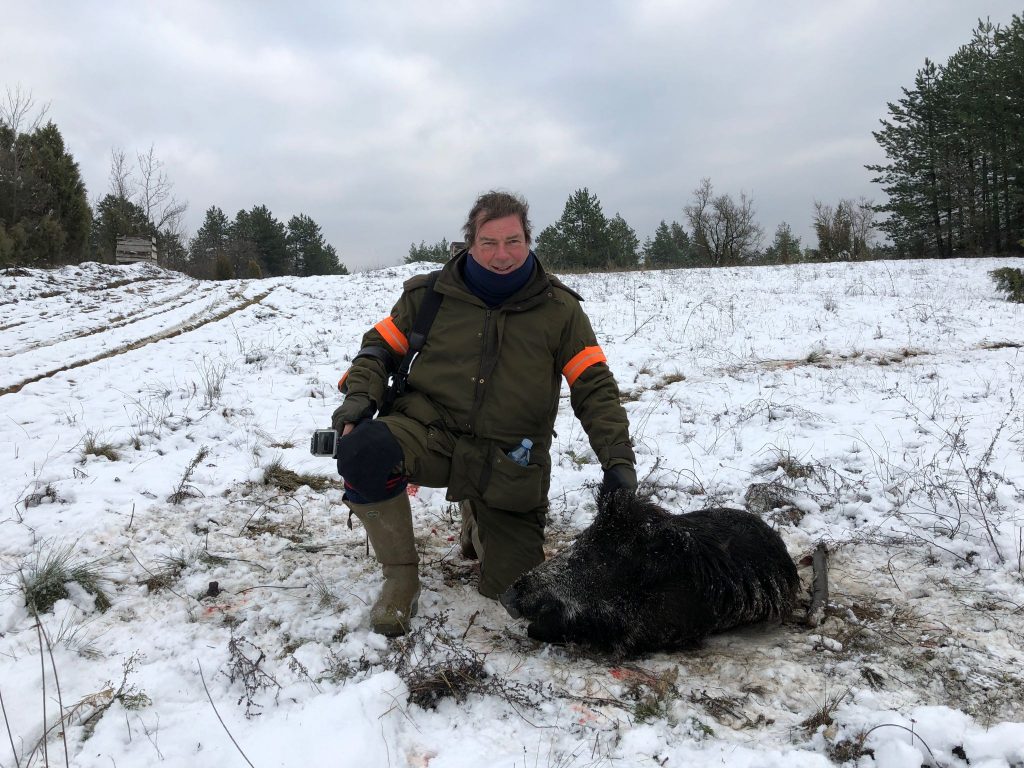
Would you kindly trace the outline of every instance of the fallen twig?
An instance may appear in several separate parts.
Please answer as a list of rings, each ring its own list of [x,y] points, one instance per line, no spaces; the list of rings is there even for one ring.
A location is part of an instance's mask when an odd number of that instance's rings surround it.
[[[246,762],[252,768],[256,768],[248,758],[225,724],[215,705],[206,683],[201,664],[197,658],[201,680],[205,691],[212,708],[220,723],[236,748]]]

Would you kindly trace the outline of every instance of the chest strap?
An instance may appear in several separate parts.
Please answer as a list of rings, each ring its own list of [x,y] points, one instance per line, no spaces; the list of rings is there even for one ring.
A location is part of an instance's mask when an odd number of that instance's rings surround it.
[[[391,410],[396,399],[406,391],[407,381],[413,362],[425,344],[429,330],[436,316],[442,302],[443,296],[434,287],[440,272],[433,272],[430,277],[425,296],[414,321],[412,329],[408,337],[408,348],[397,370],[392,374],[390,384],[384,395],[384,401],[379,410],[378,416],[387,415]]]

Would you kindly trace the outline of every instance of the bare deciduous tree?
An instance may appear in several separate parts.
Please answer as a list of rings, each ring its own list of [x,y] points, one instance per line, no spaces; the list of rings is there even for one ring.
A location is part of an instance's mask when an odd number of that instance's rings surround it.
[[[179,201],[172,195],[173,185],[165,172],[163,162],[158,159],[152,145],[146,153],[136,153],[136,165],[131,164],[124,150],[117,148],[111,149],[110,193],[114,198],[135,204],[142,210],[146,218],[157,231],[179,234],[183,232],[183,218],[188,204]]]
[[[111,165],[109,177],[110,183],[110,194],[121,200],[132,201],[135,193],[135,183],[132,177],[132,169],[127,159],[126,153],[121,148],[111,148]]]
[[[152,144],[147,153],[137,153],[137,160],[140,179],[138,185],[138,196],[137,203],[145,212],[147,217],[159,231],[180,231],[182,218],[187,208],[187,203],[178,201],[172,194],[173,187],[164,170],[164,164],[156,156]]]
[[[41,105],[33,116],[32,112],[37,107],[31,92],[24,92],[19,84],[13,89],[5,87],[5,99],[0,102],[0,122],[12,130],[15,136],[21,133],[30,133],[38,128],[49,109],[49,104]]]
[[[685,207],[684,211],[694,235],[694,246],[701,261],[716,266],[747,261],[756,256],[763,237],[763,230],[755,221],[752,198],[741,192],[739,203],[727,195],[714,196],[713,187],[709,178],[704,178],[694,193],[693,203]]]

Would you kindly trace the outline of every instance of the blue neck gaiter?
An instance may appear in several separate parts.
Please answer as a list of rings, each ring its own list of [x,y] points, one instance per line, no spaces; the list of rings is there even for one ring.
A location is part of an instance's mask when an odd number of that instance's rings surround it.
[[[491,307],[497,306],[509,298],[526,285],[533,273],[535,264],[535,257],[532,250],[522,266],[509,274],[501,275],[490,271],[476,262],[471,254],[467,254],[464,263],[464,278],[467,286],[471,292]]]

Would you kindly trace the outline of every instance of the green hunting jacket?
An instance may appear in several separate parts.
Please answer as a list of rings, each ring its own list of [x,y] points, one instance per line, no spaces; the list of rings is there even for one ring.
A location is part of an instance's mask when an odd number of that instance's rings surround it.
[[[461,266],[469,256],[464,250],[437,273],[435,289],[444,299],[409,376],[405,393],[396,399],[392,411],[447,433],[451,439],[440,450],[454,452],[449,498],[475,497],[496,463],[508,465],[502,458],[526,436],[534,442],[530,463],[542,474],[543,493],[546,497],[550,471],[550,449],[563,377],[569,384],[570,402],[604,470],[617,464],[635,464],[627,416],[619,400],[619,391],[577,293],[546,272],[538,259],[530,282],[502,304],[491,309],[467,288]],[[382,347],[393,357],[394,368],[402,360],[417,312],[429,288],[431,274],[410,278],[390,315],[364,334],[362,346]],[[347,395],[367,395],[376,406],[382,402],[388,379],[384,364],[373,356],[359,355],[338,386]],[[483,481],[471,476],[469,490],[454,487],[457,471],[473,475],[483,471]]]

